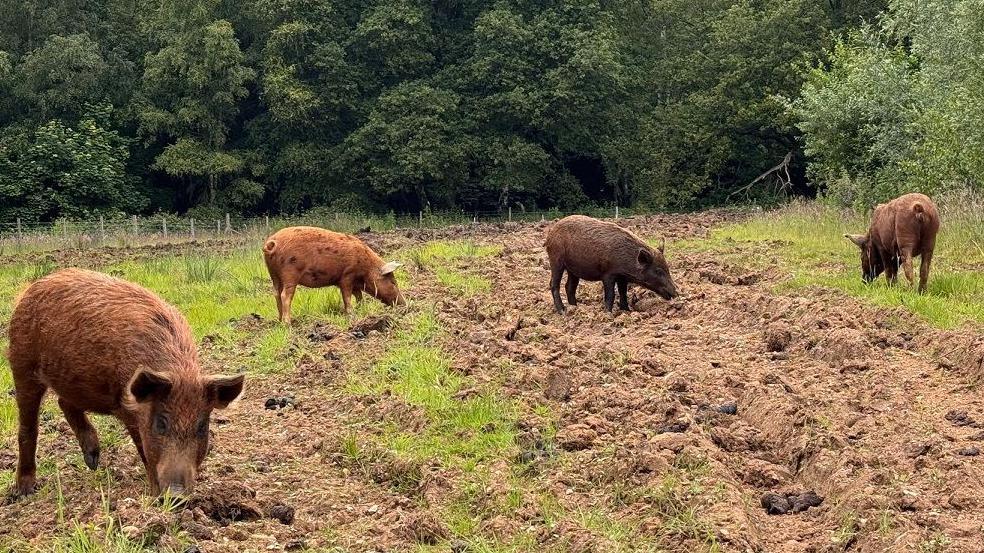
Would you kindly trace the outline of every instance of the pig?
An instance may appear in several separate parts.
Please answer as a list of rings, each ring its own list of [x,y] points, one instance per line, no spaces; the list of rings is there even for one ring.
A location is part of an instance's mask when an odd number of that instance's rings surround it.
[[[36,453],[40,405],[48,388],[58,396],[58,404],[79,443],[86,465],[94,471],[99,464],[100,450],[97,434],[85,413],[111,414],[121,421],[131,437],[144,464],[153,494],[190,495],[209,446],[209,421],[212,410],[225,408],[243,392],[244,375],[220,376],[202,374],[191,329],[179,311],[145,288],[98,272],[64,268],[34,282],[18,298],[9,325],[9,345],[7,354],[13,375],[19,419],[18,442],[19,454],[13,493],[18,497],[34,493],[36,482]]]
[[[629,283],[642,285],[668,300],[679,295],[664,257],[665,241],[655,250],[633,233],[615,224],[580,215],[573,215],[564,218],[553,224],[547,232],[545,244],[551,270],[550,285],[556,311],[562,314],[565,310],[559,291],[561,279],[565,270],[568,275],[566,286],[567,297],[569,305],[576,305],[576,290],[580,279],[592,281],[602,281],[604,289],[604,304],[607,311],[612,312],[616,285],[619,291],[619,307],[623,310],[629,310],[627,288]]]
[[[299,226],[282,229],[269,237],[263,247],[264,259],[272,281],[280,321],[287,325],[291,323],[291,302],[297,285],[313,288],[328,286],[338,286],[341,291],[345,314],[349,314],[352,295],[360,302],[364,291],[388,305],[404,305],[405,301],[397,285],[394,272],[401,264],[396,262],[385,263],[377,254],[358,238],[316,227]]]
[[[935,203],[924,194],[911,193],[899,197],[885,204],[880,204],[874,209],[868,233],[864,235],[843,235],[860,248],[863,282],[870,283],[885,271],[887,281],[893,286],[896,281],[900,264],[910,285],[914,284],[912,261],[913,257],[921,256],[918,293],[926,292],[930,268],[935,248],[936,237],[940,227],[940,217]]]

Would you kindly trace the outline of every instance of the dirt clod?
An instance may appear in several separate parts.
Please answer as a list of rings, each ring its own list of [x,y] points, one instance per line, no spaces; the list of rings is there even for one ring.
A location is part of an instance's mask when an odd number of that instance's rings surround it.
[[[226,526],[232,522],[257,520],[262,518],[262,513],[255,499],[256,495],[254,491],[241,484],[230,481],[215,484],[210,491],[204,491],[193,499],[188,507],[195,508],[200,508],[206,516],[217,522],[222,526]]]
[[[793,335],[790,326],[784,322],[777,322],[769,325],[763,333],[763,338],[767,351],[772,352],[782,352],[790,345]]]
[[[565,370],[558,367],[552,367],[547,374],[544,392],[544,395],[547,399],[557,401],[567,401],[570,397],[572,385],[571,379],[569,373]]]
[[[282,524],[289,525],[293,523],[295,515],[295,510],[293,507],[281,504],[275,504],[268,509],[268,517],[280,521]]]
[[[337,333],[333,327],[325,323],[319,322],[307,336],[308,340],[315,343],[322,342],[326,342],[331,340],[337,336]]]
[[[957,454],[963,456],[978,456],[980,453],[980,449],[976,446],[967,446],[969,447],[964,447],[957,450]]]
[[[975,420],[968,415],[967,411],[963,410],[950,410],[945,414],[945,419],[955,426],[959,427],[975,425]]]
[[[360,333],[364,336],[373,331],[381,332],[387,330],[392,324],[392,319],[388,316],[382,315],[384,316],[369,316],[355,324],[350,328],[350,332],[354,335]]]
[[[592,446],[597,437],[597,432],[584,424],[573,424],[557,432],[556,439],[560,447],[568,451],[574,451],[586,449]]]
[[[404,523],[403,531],[409,539],[417,543],[428,545],[435,545],[445,540],[450,536],[450,532],[439,519],[430,513],[426,512],[411,514]]]

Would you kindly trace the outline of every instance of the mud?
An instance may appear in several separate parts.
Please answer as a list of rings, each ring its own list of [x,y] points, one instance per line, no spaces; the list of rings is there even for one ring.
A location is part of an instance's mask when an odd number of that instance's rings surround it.
[[[467,239],[503,246],[502,254],[474,267],[493,283],[491,291],[469,299],[451,296],[427,270],[413,269],[413,301],[435,307],[455,369],[475,383],[458,398],[471,397],[489,382],[519,407],[516,442],[506,458],[492,464],[486,490],[470,490],[494,504],[512,477],[553,495],[565,512],[601,511],[672,551],[703,551],[711,538],[720,550],[746,552],[921,551],[945,538],[946,551],[982,551],[984,471],[980,463],[984,342],[980,328],[934,330],[903,310],[875,308],[824,288],[784,295],[773,288],[791,275],[722,263],[709,253],[675,250],[672,239],[701,237],[734,214],[712,213],[632,219],[620,222],[646,238],[667,236],[670,268],[683,296],[669,302],[632,287],[633,312],[604,313],[599,283],[582,283],[578,306],[565,315],[553,314],[542,245],[544,225],[482,225],[361,235],[378,252],[396,251],[432,239]],[[413,431],[427,428],[427,413],[390,395],[358,395],[346,390],[346,374],[386,349],[399,314],[383,325],[377,320],[358,322],[348,331],[314,323],[295,331],[307,347],[293,374],[255,378],[227,417],[236,424],[220,425],[196,503],[174,515],[183,530],[208,552],[340,547],[344,551],[405,551],[435,543],[454,551],[469,550],[441,517],[461,494],[459,472],[437,461],[410,461],[373,445],[373,428],[388,424]],[[534,494],[526,494],[509,511],[475,513],[474,521],[483,536],[502,540],[530,536],[535,550],[614,551],[610,539],[574,516],[547,522]],[[113,515],[124,528],[152,534],[159,523],[136,504],[144,483],[139,461],[129,444],[108,452],[108,469],[116,483]],[[54,509],[33,499],[0,507],[0,538],[42,542]],[[704,533],[681,530],[669,503],[624,490],[661,490],[670,474],[700,474],[704,485],[687,501]],[[81,521],[101,519],[99,496],[78,461],[62,466],[61,479],[69,516]],[[42,448],[61,460],[77,453],[70,430],[42,421]],[[287,391],[303,392],[303,405],[280,408]],[[0,450],[0,468],[14,463]]]

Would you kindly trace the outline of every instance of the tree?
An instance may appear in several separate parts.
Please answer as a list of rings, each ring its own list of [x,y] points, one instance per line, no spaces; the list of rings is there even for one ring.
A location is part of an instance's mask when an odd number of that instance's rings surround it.
[[[80,121],[78,126],[70,127],[56,120],[43,124],[33,132],[9,127],[0,138],[0,219],[8,220],[19,217],[28,222],[49,220],[56,217],[85,218],[100,214],[110,214],[135,211],[145,207],[145,199],[135,192],[132,181],[126,174],[125,165],[128,154],[127,143],[114,131],[105,129],[96,119],[107,119],[109,109],[102,109]]]
[[[245,65],[245,59],[229,21],[219,20],[175,35],[161,50],[147,57],[138,104],[139,131],[149,141],[161,139],[169,142],[154,162],[154,168],[185,181],[187,200],[194,202],[202,195],[205,202],[214,205],[220,200],[220,185],[232,182],[245,166],[242,152],[227,147],[228,138],[240,109],[239,102],[249,94],[246,85],[254,76],[254,71]]]

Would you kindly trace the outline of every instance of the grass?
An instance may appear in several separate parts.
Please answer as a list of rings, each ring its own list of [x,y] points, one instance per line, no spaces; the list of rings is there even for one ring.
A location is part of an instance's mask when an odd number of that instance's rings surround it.
[[[780,284],[780,289],[797,290],[818,286],[837,289],[880,306],[907,308],[937,327],[952,328],[968,321],[984,323],[984,223],[975,208],[945,210],[926,294],[918,294],[901,273],[897,286],[889,286],[883,276],[871,284],[862,283],[858,248],[842,236],[846,233],[864,233],[869,223],[865,218],[852,212],[835,210],[822,204],[799,202],[779,210],[758,215],[744,222],[724,227],[713,232],[709,239],[684,241],[677,245],[680,249],[711,251],[737,263],[758,268],[777,266],[792,277]],[[918,279],[918,258],[913,266]]]
[[[475,274],[474,264],[481,263],[482,259],[501,253],[501,246],[481,246],[469,241],[434,241],[408,251],[407,256],[413,265],[419,270],[432,270],[439,283],[446,287],[456,295],[465,297],[491,291],[491,280]]]

